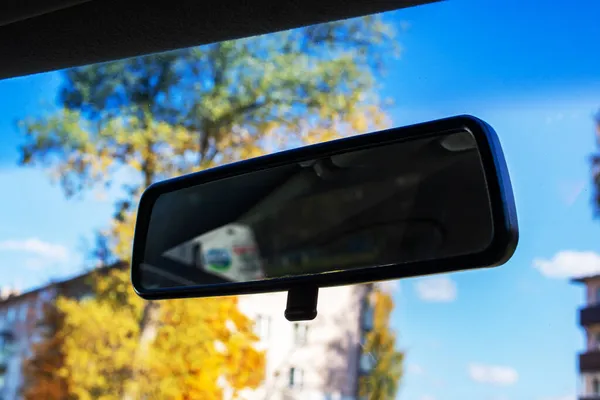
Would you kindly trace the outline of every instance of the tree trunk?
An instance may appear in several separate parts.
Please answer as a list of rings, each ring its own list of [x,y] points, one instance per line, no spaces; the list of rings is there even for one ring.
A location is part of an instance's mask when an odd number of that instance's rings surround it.
[[[145,361],[145,357],[153,340],[156,336],[158,325],[158,319],[159,305],[157,302],[147,301],[144,306],[139,325],[139,342],[132,361],[132,366],[130,370],[130,375],[125,383],[132,382],[133,384],[130,388],[126,388],[123,400],[135,400],[139,399],[139,393],[137,388],[146,368]]]
[[[126,384],[133,383],[130,387],[125,387],[123,400],[136,400],[140,397],[137,388],[147,366],[145,365],[145,357],[147,354],[150,346],[156,335],[158,327],[158,323],[159,303],[152,301],[145,301],[143,308],[142,315],[139,322],[139,341],[132,361],[132,365],[130,369],[130,376],[125,380]],[[154,182],[155,174],[155,166],[152,164],[150,155],[143,165],[144,183],[147,187]],[[154,143],[148,140],[147,146],[148,154],[152,153]]]

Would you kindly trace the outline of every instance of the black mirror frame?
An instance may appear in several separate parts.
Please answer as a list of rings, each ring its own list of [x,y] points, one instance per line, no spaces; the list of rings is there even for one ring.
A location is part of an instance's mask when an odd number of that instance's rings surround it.
[[[229,164],[203,171],[174,178],[153,184],[145,190],[140,200],[134,235],[131,276],[134,290],[141,298],[151,300],[237,295],[287,291],[307,287],[327,287],[404,278],[456,271],[499,266],[508,261],[515,251],[518,241],[518,226],[514,199],[506,162],[496,133],[487,123],[473,116],[464,115],[349,137],[289,150]],[[489,193],[494,232],[489,246],[478,253],[451,257],[442,259],[384,265],[373,268],[360,268],[343,271],[249,282],[234,282],[201,286],[175,287],[147,290],[140,285],[140,265],[143,259],[149,222],[154,203],[161,194],[229,177],[297,162],[334,155],[343,151],[364,149],[389,143],[396,143],[416,138],[448,134],[467,130],[474,136],[480,153]]]

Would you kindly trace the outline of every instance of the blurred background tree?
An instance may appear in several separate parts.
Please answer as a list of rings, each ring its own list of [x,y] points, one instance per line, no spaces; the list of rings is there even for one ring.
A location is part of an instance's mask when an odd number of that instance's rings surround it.
[[[391,294],[376,287],[371,295],[374,306],[374,319],[373,328],[367,335],[363,351],[370,356],[372,363],[370,370],[367,375],[361,377],[359,384],[359,394],[370,400],[392,400],[396,397],[403,373],[404,354],[396,349],[396,335],[389,324],[391,313],[394,307],[394,303]]]
[[[387,122],[382,101],[377,96],[377,80],[385,57],[397,50],[393,37],[395,31],[377,15],[262,36],[72,69],[65,72],[58,100],[59,111],[41,118],[19,121],[26,139],[21,151],[21,165],[47,167],[52,179],[58,182],[68,198],[120,184],[120,195],[115,201],[115,214],[106,231],[99,233],[111,254],[102,259],[129,262],[137,202],[144,188],[158,180],[274,151],[384,127]],[[97,275],[96,298],[85,303],[64,299],[59,302],[69,324],[82,338],[65,345],[67,377],[76,384],[71,392],[83,397],[82,390],[94,398],[97,393],[134,398],[143,390],[136,382],[145,382],[143,389],[158,393],[177,379],[147,368],[154,362],[138,362],[151,354],[160,357],[161,331],[172,332],[177,320],[165,317],[170,303],[143,302],[131,291],[127,271],[116,270],[110,274]],[[253,370],[223,374],[235,389],[243,382],[251,387],[258,384],[254,373],[263,362],[258,354],[248,353],[254,337],[244,333],[246,343],[232,347],[254,360]],[[195,329],[205,322],[205,315],[195,313],[199,300],[181,302],[177,309]],[[71,369],[80,366],[81,359],[96,365],[99,382],[81,382]],[[108,338],[114,338],[109,351],[123,354],[123,365],[115,370],[104,369]],[[215,329],[231,319],[237,324],[237,332],[243,332],[247,321],[223,313],[213,325]],[[110,372],[117,375],[118,387],[105,388],[102,379],[110,380]],[[181,379],[195,374],[195,365],[184,363],[187,369],[179,372]],[[196,346],[210,346],[202,341],[214,337],[213,333],[197,337]],[[117,321],[124,328],[111,331]],[[184,343],[193,339],[173,336]],[[128,343],[139,344],[134,351]],[[170,354],[175,359],[186,354]],[[102,325],[104,317],[112,320]],[[178,348],[187,351],[185,343]],[[150,376],[161,379],[143,380]]]

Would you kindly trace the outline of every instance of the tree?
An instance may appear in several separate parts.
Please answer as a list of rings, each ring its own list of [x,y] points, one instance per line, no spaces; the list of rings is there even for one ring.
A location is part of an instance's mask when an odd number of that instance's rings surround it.
[[[116,202],[116,212],[110,227],[102,234],[114,258],[128,262],[135,221],[135,206],[143,189],[157,180],[305,143],[312,143],[384,126],[386,120],[375,92],[377,75],[385,54],[394,49],[392,40],[393,29],[377,15],[257,37],[73,69],[66,72],[59,99],[61,109],[54,114],[20,121],[26,140],[22,148],[22,164],[46,166],[70,198],[99,188],[122,183],[122,196]],[[117,291],[86,304],[62,303],[66,313],[80,314],[80,318],[97,318],[88,322],[104,330],[98,318],[107,318],[110,308],[122,310],[123,303],[132,306],[127,315],[118,314],[115,318],[131,318],[138,327],[123,334],[138,345],[130,359],[133,365],[118,372],[129,399],[149,388],[129,384],[157,374],[139,361],[151,354],[159,356],[160,332],[173,326],[175,320],[162,318],[169,303],[142,302],[130,291],[127,278],[117,273],[99,277],[100,284]],[[256,379],[247,379],[251,371],[222,375],[238,381],[227,383],[235,389],[241,381],[257,385]],[[106,332],[83,330],[82,334],[89,335],[95,346],[105,342]],[[146,381],[156,391],[172,379]],[[248,350],[254,338],[244,333],[249,343],[233,347]],[[71,324],[85,328],[83,320],[72,317]],[[180,309],[181,315],[195,315],[192,310]],[[180,303],[195,310],[193,300]],[[189,365],[186,374],[194,376],[193,366]],[[240,315],[233,320],[245,324]],[[199,324],[204,318],[197,314]],[[237,325],[236,332],[245,331]]]
[[[359,394],[371,400],[390,400],[395,399],[403,372],[404,354],[396,349],[396,336],[389,324],[390,316],[394,306],[392,295],[376,287],[371,295],[374,306],[374,319],[373,328],[367,335],[363,352],[371,355],[373,362],[371,370],[366,376],[361,377],[359,384]]]
[[[144,392],[149,398],[224,399],[223,392],[229,390],[229,396],[235,397],[240,389],[257,387],[264,380],[264,366],[265,360],[262,352],[256,351],[252,345],[257,339],[253,331],[254,322],[239,311],[236,297],[210,298],[203,302],[201,308],[193,299],[167,303],[162,309],[156,343],[151,352],[151,372],[148,378],[151,382],[155,380],[166,383],[158,392],[150,385],[151,391]],[[228,389],[214,384],[221,379],[228,383]],[[203,346],[198,346],[198,337],[204,337]],[[180,393],[185,393],[185,397],[181,397]]]
[[[101,298],[92,298],[81,301],[60,297],[57,302],[57,306],[65,314],[65,326],[63,327],[64,343],[62,347],[64,354],[64,366],[60,370],[61,377],[69,382],[70,386],[69,394],[73,397],[80,400],[97,399],[107,400],[112,399],[120,399],[126,392],[131,382],[127,379],[131,368],[131,361],[137,347],[136,337],[139,327],[132,315],[135,309],[128,307],[119,308],[111,307],[110,303]]]
[[[32,346],[33,357],[24,360],[23,369],[25,378],[22,395],[25,400],[45,399],[49,400],[70,399],[68,386],[69,382],[60,375],[60,371],[64,366],[64,357],[62,329],[64,325],[64,314],[52,303],[45,303],[43,311],[44,316],[35,327],[41,339]]]

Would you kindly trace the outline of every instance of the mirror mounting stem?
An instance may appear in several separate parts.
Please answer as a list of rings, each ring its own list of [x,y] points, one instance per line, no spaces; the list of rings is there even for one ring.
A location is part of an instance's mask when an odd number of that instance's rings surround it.
[[[317,315],[318,291],[318,286],[306,285],[304,286],[299,286],[289,290],[288,292],[286,309],[284,314],[286,319],[289,321],[304,321],[313,320]]]

